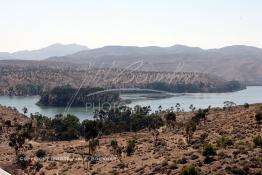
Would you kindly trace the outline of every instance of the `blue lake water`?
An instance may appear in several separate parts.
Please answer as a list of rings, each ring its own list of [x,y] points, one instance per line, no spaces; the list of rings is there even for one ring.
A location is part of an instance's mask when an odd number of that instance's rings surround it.
[[[246,103],[262,103],[262,86],[251,86],[246,89],[241,91],[229,93],[207,93],[185,94],[178,94],[172,97],[168,98],[157,99],[153,99],[142,96],[138,94],[124,94],[121,98],[128,99],[132,99],[132,103],[128,104],[128,106],[132,107],[136,105],[147,106],[151,106],[152,111],[156,111],[161,104],[163,109],[166,109],[176,105],[176,103],[180,103],[182,107],[185,111],[189,111],[189,107],[192,103],[196,108],[206,108],[210,105],[213,107],[223,107],[224,101],[232,101],[239,105]],[[4,106],[11,106],[16,108],[22,112],[22,107],[28,107],[28,114],[38,112],[42,114],[47,116],[52,117],[57,114],[66,112],[64,107],[44,107],[36,105],[37,101],[39,100],[39,96],[23,97],[14,97],[0,96],[0,104]],[[89,108],[81,107],[71,107],[67,112],[78,116],[81,120],[88,119],[93,119],[93,110]]]

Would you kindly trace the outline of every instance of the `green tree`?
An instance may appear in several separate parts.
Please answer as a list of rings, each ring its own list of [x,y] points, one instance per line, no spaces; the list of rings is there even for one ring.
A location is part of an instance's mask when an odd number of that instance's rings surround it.
[[[176,121],[176,116],[175,112],[169,112],[165,114],[164,117],[166,121],[166,125],[169,127],[174,128]]]
[[[82,123],[83,132],[85,140],[90,142],[89,143],[88,145],[89,147],[89,154],[91,154],[91,153],[96,146],[97,146],[95,141],[94,140],[98,135],[99,132],[97,128],[97,122],[95,121],[88,120],[84,120]]]
[[[9,139],[9,146],[13,148],[14,148],[16,156],[19,152],[21,148],[23,148],[24,143],[25,145],[25,140],[27,139],[31,139],[30,133],[26,130],[21,130],[15,133],[10,134]]]
[[[79,120],[76,116],[68,114],[67,116],[63,116],[62,114],[58,114],[60,115],[56,115],[55,118],[51,120],[51,126],[55,131],[56,139],[61,140],[70,140],[79,138],[80,132],[80,125],[81,127]]]

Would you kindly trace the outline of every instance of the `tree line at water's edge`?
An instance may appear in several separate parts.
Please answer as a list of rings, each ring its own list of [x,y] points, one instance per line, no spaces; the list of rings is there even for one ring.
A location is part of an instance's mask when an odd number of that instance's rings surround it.
[[[31,118],[37,123],[37,127],[40,129],[39,134],[40,138],[44,140],[68,140],[77,139],[81,137],[87,138],[95,137],[99,135],[108,135],[113,133],[130,132],[136,132],[142,129],[149,128],[157,128],[163,126],[164,122],[158,113],[150,113],[151,110],[150,107],[145,107],[137,106],[132,109],[132,108],[125,106],[121,106],[121,107],[108,110],[97,110],[94,115],[94,120],[84,120],[80,122],[79,118],[73,115],[69,114],[65,116],[59,114],[52,118],[47,117],[40,114],[31,114]],[[170,113],[174,114],[176,113],[171,112]],[[91,136],[89,134],[95,134]]]
[[[246,88],[246,86],[240,82],[238,81],[232,80],[234,81],[223,82],[225,83],[212,87],[205,87],[205,85],[201,83],[199,84],[194,84],[190,83],[184,84],[186,83],[171,84],[164,82],[156,82],[150,83],[145,85],[146,88],[150,88],[151,89],[164,91],[176,93],[199,93],[204,92],[215,93],[232,92],[241,90]]]
[[[210,87],[201,83],[197,84],[189,83],[178,83],[174,84],[160,81],[156,81],[151,83],[147,83],[140,86],[136,88],[158,90],[175,93],[196,93],[207,92],[211,93],[232,92],[244,89],[247,87],[244,84],[238,81],[232,80],[234,81],[227,81],[221,84],[215,85]],[[53,96],[61,95],[60,91],[64,92],[63,98],[68,95],[72,95],[79,90],[79,94],[78,98],[82,98],[80,101],[83,100],[83,93],[85,96],[86,94],[104,90],[106,88],[96,87],[83,87],[79,89],[71,87],[70,85],[57,86],[50,89],[43,88],[45,86],[34,84],[19,84],[13,87],[10,87],[2,93],[2,95],[15,96],[26,96],[41,95],[43,99],[43,105],[47,101],[48,95]],[[117,93],[106,92],[111,96]],[[88,101],[91,97],[88,99],[84,99]],[[104,96],[107,93],[103,93]],[[56,104],[59,106],[60,104]]]

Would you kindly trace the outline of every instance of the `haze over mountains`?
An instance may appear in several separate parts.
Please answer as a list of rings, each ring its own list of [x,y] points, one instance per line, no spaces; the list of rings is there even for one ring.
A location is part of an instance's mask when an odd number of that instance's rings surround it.
[[[151,46],[147,47],[125,46],[106,46],[101,48],[89,49],[87,47],[74,44],[65,45],[59,44],[55,44],[42,49],[30,51],[21,51],[13,53],[0,53],[0,59],[10,59],[33,60],[40,60],[79,64],[91,64],[99,68],[107,68],[111,67],[120,68],[125,68],[146,71],[173,72],[198,72],[216,75],[228,80],[238,80],[246,82],[249,85],[262,85],[262,48],[240,45],[229,46],[218,49],[209,49],[205,50],[198,47],[190,47],[183,45],[176,45],[169,47],[163,47]]]
[[[70,55],[59,57],[49,58],[48,61],[54,61],[74,63],[85,64],[93,64],[98,67],[110,67],[125,68],[136,62],[136,65],[130,66],[134,69],[149,71],[175,71],[179,72],[183,71],[188,72],[200,72],[212,74],[223,77],[228,80],[234,80],[232,79],[243,81],[250,85],[262,84],[262,49],[254,47],[241,45],[230,46],[217,49],[211,49],[205,50],[198,47],[190,47],[182,45],[176,45],[169,47],[159,47],[153,46],[149,47],[117,46],[108,46],[100,48],[83,51]]]
[[[42,60],[50,57],[59,56],[63,56],[85,50],[89,49],[87,47],[75,44],[69,44],[65,45],[57,43],[38,50],[27,50],[19,51],[12,53],[4,52],[0,52],[0,60],[12,59],[27,60]]]

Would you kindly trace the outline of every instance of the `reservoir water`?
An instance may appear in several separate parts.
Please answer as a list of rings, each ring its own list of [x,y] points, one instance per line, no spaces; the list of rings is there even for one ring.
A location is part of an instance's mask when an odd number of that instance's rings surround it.
[[[182,108],[186,111],[188,111],[191,104],[192,104],[197,108],[206,108],[210,105],[213,107],[223,107],[225,101],[232,101],[239,105],[246,103],[262,103],[262,86],[251,86],[246,89],[241,91],[229,93],[206,93],[184,94],[176,94],[175,96],[168,98],[161,98],[153,99],[155,98],[150,98],[150,94],[124,94],[120,96],[124,99],[130,99],[132,102],[128,106],[132,107],[136,105],[147,106],[151,106],[152,111],[156,111],[161,104],[163,110],[164,109],[176,106],[176,103],[180,103]],[[28,107],[28,114],[38,112],[46,116],[51,117],[55,116],[57,114],[66,112],[64,107],[44,107],[36,105],[37,101],[39,100],[39,96],[23,97],[16,97],[0,96],[0,104],[3,106],[9,106],[17,108],[21,113],[23,107]],[[67,112],[78,116],[81,120],[88,119],[93,119],[93,109],[89,108],[81,107],[71,107]]]

